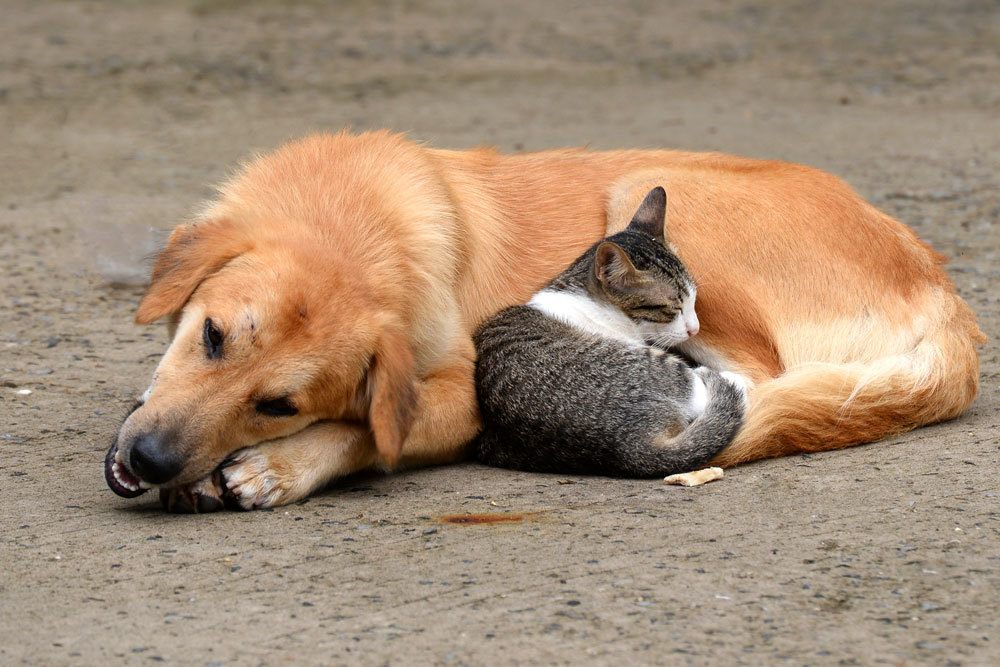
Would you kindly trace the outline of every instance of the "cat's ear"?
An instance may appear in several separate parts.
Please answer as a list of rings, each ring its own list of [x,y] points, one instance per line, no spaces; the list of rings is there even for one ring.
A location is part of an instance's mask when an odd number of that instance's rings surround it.
[[[664,231],[667,205],[667,199],[665,190],[661,185],[650,191],[643,200],[629,224],[629,228],[642,232],[658,240],[663,240],[665,235]]]
[[[620,286],[626,285],[638,278],[638,271],[624,250],[613,242],[605,241],[600,244],[596,250],[594,265],[594,277],[602,285],[606,287],[611,285]]]

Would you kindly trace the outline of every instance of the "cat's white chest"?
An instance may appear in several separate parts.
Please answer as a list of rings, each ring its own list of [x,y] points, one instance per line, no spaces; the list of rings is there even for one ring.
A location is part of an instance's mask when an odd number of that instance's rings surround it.
[[[642,334],[636,324],[618,308],[598,301],[586,294],[572,291],[545,289],[535,294],[527,305],[540,311],[550,317],[589,334],[620,341],[636,347],[646,347]]]

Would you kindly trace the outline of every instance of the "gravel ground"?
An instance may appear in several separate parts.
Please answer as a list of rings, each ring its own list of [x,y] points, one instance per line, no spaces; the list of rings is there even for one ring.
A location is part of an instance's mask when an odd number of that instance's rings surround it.
[[[521,1],[455,6],[441,2],[263,2],[248,8],[232,0],[167,3],[4,1],[0,35],[0,448],[0,661],[4,664],[273,664],[451,664],[665,662],[672,664],[1000,664],[998,476],[1000,279],[1000,7],[994,2],[750,2],[743,0],[601,6]],[[666,488],[654,482],[528,475],[469,465],[346,480],[302,505],[249,514],[164,516],[149,497],[129,502],[113,496],[102,483],[101,457],[130,398],[142,390],[165,342],[165,332],[130,323],[148,265],[143,258],[240,158],[310,131],[347,126],[396,128],[438,145],[462,148],[489,142],[509,151],[563,145],[681,147],[796,160],[834,171],[952,258],[951,273],[991,340],[982,351],[982,393],[974,407],[959,420],[854,450],[764,462],[728,471],[725,480],[699,489]],[[505,523],[474,523],[464,514],[503,514]]]

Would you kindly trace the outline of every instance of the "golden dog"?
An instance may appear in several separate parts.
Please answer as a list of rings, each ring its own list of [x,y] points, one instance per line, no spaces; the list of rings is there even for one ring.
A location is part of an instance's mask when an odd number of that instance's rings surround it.
[[[972,403],[978,388],[977,344],[985,337],[942,269],[943,259],[903,225],[869,205],[838,178],[795,164],[684,152],[558,150],[507,156],[492,150],[436,151],[391,133],[313,135],[246,164],[194,221],[176,229],[159,257],[135,319],[141,324],[170,317],[176,331],[147,391],[122,426],[105,462],[108,482],[122,496],[158,487],[167,506],[176,510],[217,510],[224,495],[246,509],[298,501],[338,476],[369,468],[439,464],[462,459],[479,426],[474,389],[472,331],[493,312],[526,299],[598,238],[623,228],[643,195],[656,184],[668,188],[668,232],[698,283],[701,332],[685,350],[703,363],[744,374],[754,381],[745,428],[714,463],[725,466],[767,457],[850,446],[958,415]]]

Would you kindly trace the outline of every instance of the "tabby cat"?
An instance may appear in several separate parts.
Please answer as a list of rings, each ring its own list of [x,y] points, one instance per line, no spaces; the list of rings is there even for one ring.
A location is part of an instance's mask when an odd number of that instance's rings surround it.
[[[501,311],[477,331],[474,338],[478,356],[475,379],[484,428],[475,445],[478,459],[486,464],[529,471],[633,477],[665,476],[701,467],[733,440],[743,421],[746,385],[739,375],[688,365],[685,359],[666,350],[697,333],[699,325],[694,308],[696,288],[690,274],[665,241],[666,193],[660,186],[647,195],[627,229],[594,245],[527,303]]]

